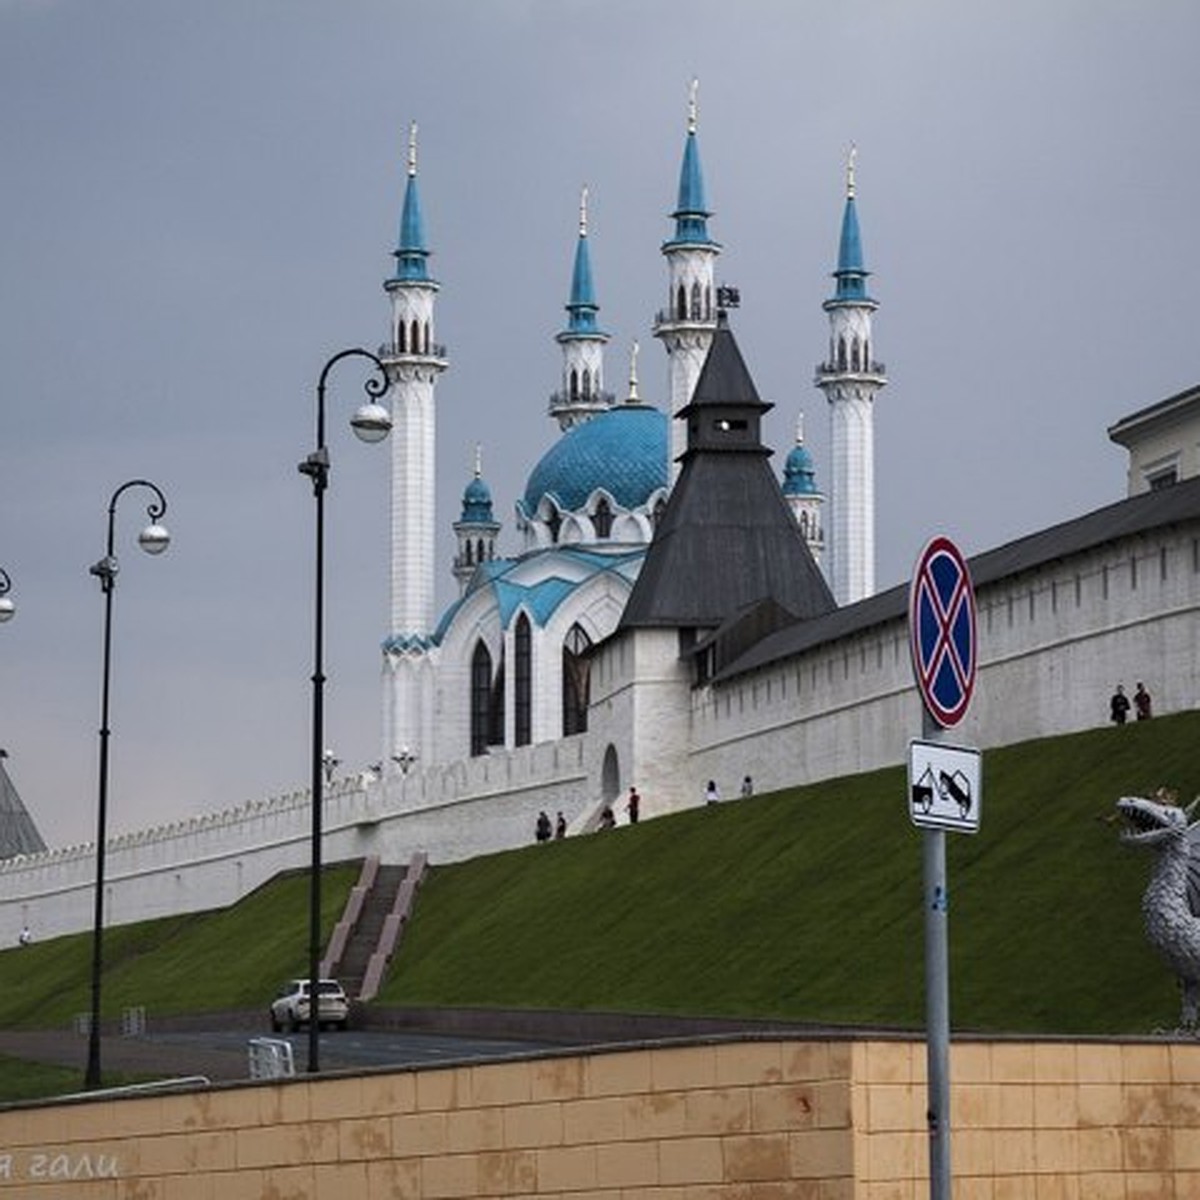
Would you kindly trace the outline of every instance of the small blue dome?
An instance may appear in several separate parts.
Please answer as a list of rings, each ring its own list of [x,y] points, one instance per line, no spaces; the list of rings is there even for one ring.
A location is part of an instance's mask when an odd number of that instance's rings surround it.
[[[819,494],[815,479],[815,469],[812,455],[804,445],[798,443],[789,453],[785,462],[782,490],[785,495]]]
[[[479,476],[475,476],[468,484],[464,491],[461,521],[465,523],[493,523],[492,497],[489,487]]]
[[[590,495],[599,488],[605,489],[619,506],[630,511],[644,505],[656,490],[667,487],[668,425],[665,415],[651,406],[624,403],[568,430],[543,456],[530,475],[521,504],[526,516],[534,516],[543,497],[549,494],[564,513],[582,510]]]

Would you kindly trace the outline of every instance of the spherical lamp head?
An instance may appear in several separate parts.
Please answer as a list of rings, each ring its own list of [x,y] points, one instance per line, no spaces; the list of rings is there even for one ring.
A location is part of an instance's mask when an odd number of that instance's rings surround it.
[[[143,529],[138,537],[139,544],[143,551],[151,555],[158,555],[167,549],[170,542],[170,535],[166,527],[155,522]]]
[[[6,622],[14,616],[16,609],[15,603],[7,595],[0,598],[0,623]]]
[[[350,421],[356,435],[363,441],[369,443],[376,443],[386,438],[392,426],[392,419],[387,409],[378,403],[368,402],[359,407]]]

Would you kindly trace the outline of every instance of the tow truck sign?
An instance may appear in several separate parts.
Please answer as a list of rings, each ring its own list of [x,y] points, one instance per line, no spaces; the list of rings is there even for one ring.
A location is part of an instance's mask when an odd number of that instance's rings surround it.
[[[908,776],[911,820],[916,827],[937,828],[969,833],[978,833],[980,821],[981,791],[981,755],[978,749],[952,746],[936,742],[915,740],[910,742]]]

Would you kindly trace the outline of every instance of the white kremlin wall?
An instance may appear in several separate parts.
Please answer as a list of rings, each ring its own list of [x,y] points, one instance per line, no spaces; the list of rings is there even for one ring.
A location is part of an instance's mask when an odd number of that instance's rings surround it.
[[[913,683],[905,617],[898,616],[718,687],[691,688],[679,661],[675,631],[650,631],[602,645],[593,675],[593,703],[588,734],[424,769],[382,783],[341,780],[330,789],[324,818],[326,863],[372,853],[394,863],[424,849],[434,865],[531,842],[537,811],[563,811],[575,831],[590,823],[601,800],[638,783],[645,817],[701,803],[705,780],[712,778],[730,799],[748,772],[760,792],[902,763],[909,740],[921,734],[921,710]],[[1116,683],[1146,680],[1158,714],[1196,707],[1200,689],[1200,522],[1194,520],[1113,542],[977,588],[981,664],[974,702],[950,740],[985,748],[1107,723],[1107,701]],[[114,839],[107,850],[107,921],[113,924],[229,904],[283,869],[303,867],[309,858],[310,809],[305,791]],[[90,928],[95,849],[81,845],[0,862],[0,944],[13,944],[25,923],[38,938]],[[896,820],[907,820],[904,796],[896,794]],[[1098,812],[1116,798],[1097,795]],[[1171,781],[1147,778],[1147,788]]]

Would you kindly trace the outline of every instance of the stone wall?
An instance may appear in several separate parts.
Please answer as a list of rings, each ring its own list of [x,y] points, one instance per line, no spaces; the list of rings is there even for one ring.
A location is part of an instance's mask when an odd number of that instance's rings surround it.
[[[43,1200],[67,1194],[154,1197],[160,1200],[294,1198],[457,1198],[542,1197],[557,1200],[923,1200],[928,1193],[923,1044],[904,1040],[809,1040],[768,1038],[550,1055],[478,1065],[292,1080],[140,1098],[105,1099],[0,1110],[0,1197]],[[951,1152],[956,1200],[1006,1200],[1011,1197],[1178,1198],[1200,1196],[1200,1044],[957,1041],[952,1048]]]

